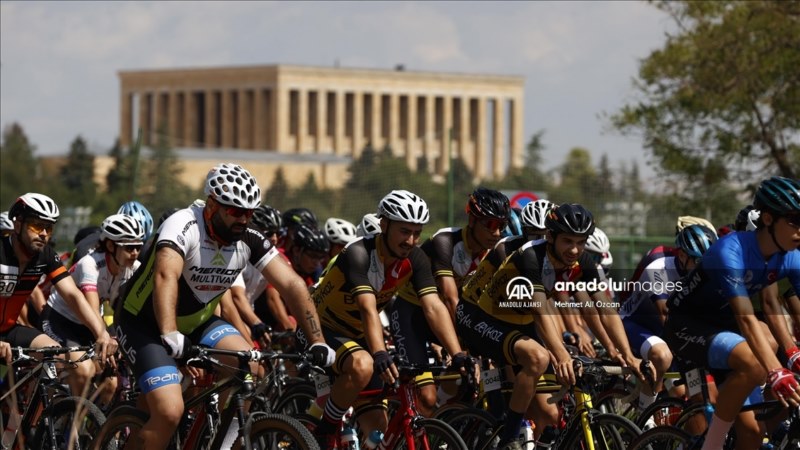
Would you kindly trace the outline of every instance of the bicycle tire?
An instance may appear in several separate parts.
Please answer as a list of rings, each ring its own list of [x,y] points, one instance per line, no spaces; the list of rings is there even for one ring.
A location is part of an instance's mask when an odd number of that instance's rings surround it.
[[[421,450],[469,450],[469,449],[457,432],[446,423],[438,419],[424,418],[412,424],[415,428],[412,433],[415,438],[415,448]],[[407,450],[407,444],[404,437],[400,436],[393,450]],[[427,437],[428,444],[427,448],[424,444],[423,436]]]
[[[442,420],[452,427],[461,437],[469,449],[479,449],[488,448],[490,443],[495,435],[500,424],[491,414],[484,410],[466,407],[453,411]]]
[[[267,450],[276,449],[299,450],[320,450],[314,437],[308,429],[295,419],[284,415],[261,413],[250,425],[251,450]],[[237,439],[233,445],[231,450],[242,450],[242,444],[241,439]]]
[[[629,450],[667,450],[688,449],[693,437],[686,432],[677,428],[670,426],[661,426],[649,430],[641,434],[637,439],[632,442]]]
[[[317,395],[314,386],[305,383],[301,384],[299,383],[289,386],[286,390],[283,395],[280,396],[271,409],[271,412],[277,414],[283,414],[294,417],[298,414],[305,413],[312,402],[316,400]]]
[[[651,404],[643,410],[635,422],[643,431],[648,420],[652,419],[656,427],[661,426],[674,426],[680,415],[687,406],[686,402],[683,398],[669,397],[664,397]]]
[[[622,401],[623,398],[630,396],[630,392],[620,388],[615,387],[607,390],[601,393],[597,396],[597,400],[593,402],[593,408],[603,413],[614,414],[625,417],[636,423],[639,414],[635,402],[638,402],[638,398],[634,399],[630,404]]]
[[[590,416],[590,428],[592,432],[593,441],[593,447],[597,450],[627,450],[631,442],[642,434],[641,430],[630,420],[622,416],[611,414],[599,413]],[[585,437],[580,421],[575,421],[571,431],[568,430],[566,445],[560,448],[570,449],[583,448],[589,448],[584,441]]]
[[[57,400],[42,413],[42,417],[47,417],[51,420],[55,434],[51,435],[48,427],[44,425],[43,421],[39,422],[31,444],[31,448],[45,449],[56,448],[67,448],[70,440],[76,411],[84,411],[83,416],[80,420],[80,426],[77,431],[77,436],[72,449],[79,450],[88,449],[91,441],[101,428],[106,420],[105,414],[93,403],[84,398],[71,396]]]
[[[110,413],[102,427],[92,443],[91,450],[120,450],[124,448],[126,443],[130,437],[146,423],[149,418],[147,413],[129,405],[124,405],[116,408]]]

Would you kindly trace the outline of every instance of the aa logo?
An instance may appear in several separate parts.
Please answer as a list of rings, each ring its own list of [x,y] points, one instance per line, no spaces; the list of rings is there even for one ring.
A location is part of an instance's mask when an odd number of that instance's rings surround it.
[[[519,301],[528,300],[532,300],[534,291],[532,283],[526,278],[522,276],[518,276],[510,279],[506,286],[506,297],[510,300],[515,300]]]

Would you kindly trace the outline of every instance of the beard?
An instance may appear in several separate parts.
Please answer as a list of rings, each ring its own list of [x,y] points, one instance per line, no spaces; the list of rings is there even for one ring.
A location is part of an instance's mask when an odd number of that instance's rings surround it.
[[[236,231],[231,228],[240,226],[238,224],[231,227],[227,227],[219,214],[214,214],[211,218],[211,225],[215,234],[224,241],[232,244],[242,239],[246,227],[242,226],[240,231]]]

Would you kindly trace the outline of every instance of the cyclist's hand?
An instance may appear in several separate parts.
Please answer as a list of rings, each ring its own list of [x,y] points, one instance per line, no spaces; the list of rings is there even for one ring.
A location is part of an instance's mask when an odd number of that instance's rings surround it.
[[[170,356],[176,359],[180,359],[187,353],[191,343],[189,339],[179,331],[173,331],[161,336],[162,345],[165,347]]]
[[[797,374],[800,374],[800,348],[796,346],[786,350],[786,355],[788,359],[787,365],[788,369],[792,371]]]
[[[591,358],[596,358],[597,354],[593,345],[592,338],[584,330],[580,329],[576,331],[575,335],[577,338],[577,342],[580,353]]]
[[[774,392],[785,406],[797,407],[800,403],[800,387],[792,372],[784,368],[780,368],[769,371],[768,378],[768,382]]]
[[[5,360],[7,366],[11,366],[11,358],[12,354],[11,347],[10,343],[4,341],[0,341],[0,359]]]
[[[573,361],[571,356],[565,351],[559,352],[560,356],[556,357],[554,365],[555,374],[559,383],[563,386],[571,386],[575,384],[576,378],[573,367]]]
[[[267,349],[270,347],[271,343],[269,333],[272,328],[262,322],[258,323],[250,326],[250,330],[251,336],[252,341],[258,341],[262,348]]]
[[[112,366],[115,366],[114,356],[118,348],[118,344],[116,339],[112,338],[105,329],[100,336],[98,336],[95,342],[95,350],[97,354],[100,365],[104,365],[108,359]]]
[[[316,343],[311,345],[308,351],[312,357],[312,364],[319,367],[330,367],[335,362],[335,351],[325,343]]]
[[[373,357],[373,364],[374,374],[378,374],[385,383],[390,384],[394,384],[396,379],[399,378],[399,373],[390,356],[387,351],[378,351],[372,355]]]
[[[623,355],[620,352],[615,359],[620,362],[622,367],[628,367],[633,373],[641,382],[646,383],[647,381],[642,373],[640,369],[641,363],[641,359],[635,357],[631,354]]]

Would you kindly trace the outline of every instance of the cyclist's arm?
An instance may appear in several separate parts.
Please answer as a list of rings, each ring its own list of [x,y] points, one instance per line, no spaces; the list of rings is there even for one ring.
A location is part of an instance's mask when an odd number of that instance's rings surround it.
[[[552,299],[547,298],[545,294],[541,292],[534,292],[532,303],[538,305],[542,306],[538,308],[531,308],[532,313],[536,316],[535,323],[543,341],[546,347],[556,358],[555,369],[560,382],[571,385],[575,383],[575,378],[572,366],[572,359],[565,347],[556,322],[554,318],[559,314]]]
[[[386,351],[382,326],[377,308],[377,300],[374,294],[370,292],[364,292],[356,296],[355,301],[360,313],[366,342],[368,347],[368,351],[373,354],[379,351]]]
[[[281,258],[272,258],[261,273],[271,285],[275,287],[291,313],[296,319],[300,327],[311,344],[325,343],[316,309],[310,297],[306,282]]]
[[[452,323],[455,323],[456,311],[459,301],[459,291],[455,279],[451,276],[440,276],[436,278],[436,283],[439,293],[439,295],[446,306]]]
[[[153,293],[153,305],[160,334],[164,335],[178,330],[177,323],[178,284],[184,264],[184,260],[180,253],[170,247],[164,246],[157,250],[153,279],[154,284]]]
[[[243,325],[248,326],[255,325],[261,321],[255,313],[246,294],[245,287],[234,285],[229,290],[232,302],[238,314],[239,319],[242,321]]]
[[[748,297],[735,297],[729,300],[734,315],[739,328],[755,356],[763,367],[768,371],[782,368],[782,364],[778,360],[769,343],[768,336],[765,335],[764,330],[760,323],[754,314],[751,301]]]
[[[72,277],[67,277],[60,280],[53,286],[61,297],[66,301],[71,310],[75,312],[83,324],[89,328],[96,339],[99,339],[107,334],[105,323],[99,313],[99,298],[95,292],[90,292],[90,294],[94,294],[96,306],[91,304],[77,286]]]
[[[244,291],[243,287],[233,286],[223,294],[220,301],[221,317],[236,328],[249,344],[252,345],[252,336],[250,335],[249,326],[243,318],[239,307],[236,303],[233,291],[237,289]],[[249,308],[249,303],[246,304]]]
[[[785,315],[780,302],[778,284],[774,283],[761,290],[761,294],[762,306],[764,314],[764,318],[767,323],[772,334],[778,342],[781,348],[785,350],[795,347],[795,342],[787,326]]]
[[[598,291],[591,296],[594,301],[594,307],[597,311],[604,328],[610,339],[618,350],[628,367],[640,378],[642,378],[639,367],[641,361],[633,355],[622,321],[612,301],[604,291]]]
[[[266,291],[265,299],[269,312],[276,321],[282,325],[284,330],[291,330],[295,328],[295,323],[291,320],[285,305],[278,292],[271,286],[267,286]]]
[[[597,309],[590,307],[583,307],[579,309],[581,315],[589,328],[600,343],[606,350],[611,358],[615,358],[620,352],[609,336],[602,321]],[[584,305],[591,301],[591,297],[586,292],[580,291],[574,293],[575,300]]]
[[[454,323],[448,313],[448,309],[443,305],[438,294],[432,293],[421,296],[420,301],[424,315],[434,334],[450,355],[455,355],[462,352],[455,330]]]

